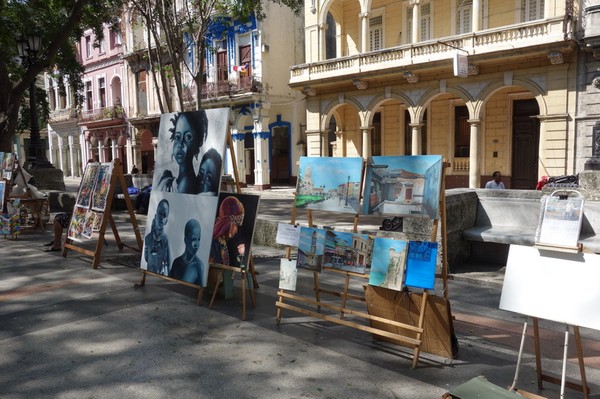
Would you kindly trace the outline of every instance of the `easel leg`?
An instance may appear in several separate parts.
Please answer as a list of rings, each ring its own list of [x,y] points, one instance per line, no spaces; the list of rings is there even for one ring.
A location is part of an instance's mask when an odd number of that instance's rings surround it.
[[[139,284],[135,284],[134,287],[136,289],[145,286],[146,276],[146,275],[145,271],[142,271],[142,279]]]
[[[517,362],[515,374],[514,378],[513,383],[509,389],[509,391],[515,391],[518,380],[519,374],[522,358],[527,330],[528,323],[527,320],[524,323],[522,335],[521,342],[519,350]]]
[[[346,277],[344,287],[342,294],[342,298],[341,305],[342,308],[345,308],[347,301],[349,285],[350,279],[350,277],[347,273]],[[340,313],[340,319],[344,319],[344,313],[342,310]]]
[[[208,308],[211,309],[217,293],[218,292],[218,288],[223,278],[223,270],[218,270],[217,272],[218,276],[215,284],[213,294]]]
[[[578,360],[580,372],[582,387],[582,391],[585,399],[589,399],[589,388],[587,384],[587,380],[586,376],[584,360],[583,356],[583,352],[581,344],[581,338],[579,328],[578,326],[573,326],[574,333]]]
[[[566,324],[565,333],[564,345],[563,358],[563,362],[561,378],[560,393],[560,398],[563,399],[564,397],[566,377],[566,372],[568,353],[569,328]]]
[[[282,317],[282,308],[278,306],[277,305],[276,323],[278,325],[280,324]],[[284,300],[282,296],[280,295],[279,294],[277,303],[280,304],[282,304]]]
[[[242,320],[246,320],[246,274],[243,270],[242,273],[242,283],[241,281],[242,287]]]
[[[428,296],[428,292],[424,290],[423,294],[418,325],[421,330],[423,330],[424,321]],[[413,369],[417,367],[419,357],[422,343],[422,332],[417,332],[416,338],[419,342],[415,347],[413,357],[412,367]]]
[[[248,287],[250,294],[251,307],[255,307],[256,305],[256,301],[254,287],[253,282],[256,280],[252,277],[254,276],[251,272],[251,274],[246,273],[246,279],[248,283]]]
[[[540,340],[539,329],[539,323],[538,319],[534,317],[533,319],[534,337],[535,358],[536,364],[536,373],[538,389],[543,389],[542,371],[541,356]]]
[[[320,303],[320,296],[319,277],[319,273],[315,272],[314,273],[314,283],[315,297],[317,302]],[[320,306],[317,306],[317,309],[320,309]]]
[[[204,288],[200,288],[198,291],[197,300],[197,305],[201,305],[203,302],[203,300]]]

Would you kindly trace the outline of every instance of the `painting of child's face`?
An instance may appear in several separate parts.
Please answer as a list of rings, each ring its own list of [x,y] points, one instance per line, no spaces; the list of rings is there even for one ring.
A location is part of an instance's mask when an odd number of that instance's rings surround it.
[[[186,117],[183,115],[178,118],[172,138],[173,142],[173,157],[178,164],[184,163],[188,160],[191,160],[193,156],[193,151],[192,149],[196,142],[196,133],[192,131],[191,127]]]
[[[200,245],[201,233],[201,228],[199,223],[193,220],[186,225],[184,241],[185,242],[186,250],[191,253],[196,254],[198,250]],[[193,221],[195,223],[189,223]]]
[[[200,188],[201,192],[208,192],[213,191],[212,188],[214,184],[214,179],[217,178],[216,173],[217,168],[214,161],[208,157],[201,163],[199,173],[199,178],[201,186]]]
[[[157,234],[162,234],[165,225],[167,224],[169,211],[169,206],[167,202],[162,202],[158,205],[156,213],[153,220],[153,226]]]

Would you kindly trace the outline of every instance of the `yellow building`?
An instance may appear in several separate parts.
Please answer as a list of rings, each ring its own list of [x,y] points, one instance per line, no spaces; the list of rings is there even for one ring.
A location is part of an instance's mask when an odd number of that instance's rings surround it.
[[[482,187],[495,170],[502,171],[506,188],[533,189],[541,176],[558,176],[576,173],[576,146],[574,120],[576,112],[577,48],[575,22],[579,7],[577,1],[537,0],[409,0],[306,0],[305,5],[305,63],[292,66],[289,86],[307,95],[306,128],[307,155],[312,156],[348,156],[441,154],[451,165],[446,171],[446,187]]]

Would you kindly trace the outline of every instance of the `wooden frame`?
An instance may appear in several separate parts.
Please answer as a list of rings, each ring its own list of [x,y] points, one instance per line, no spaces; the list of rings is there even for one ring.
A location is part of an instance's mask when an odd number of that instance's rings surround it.
[[[345,279],[341,292],[322,289],[319,284],[319,277],[317,272],[313,272],[315,299],[310,299],[304,296],[289,293],[281,289],[278,292],[276,323],[280,323],[282,319],[282,313],[284,309],[290,310],[306,315],[374,334],[392,342],[396,341],[413,349],[413,355],[412,368],[416,368],[422,346],[426,323],[426,319],[429,290],[423,290],[419,310],[418,322],[414,325],[397,321],[388,317],[383,317],[347,308],[347,299],[353,299],[364,301],[366,297],[353,295],[348,293],[350,278],[355,277],[365,278],[365,276],[357,273],[326,268],[326,270],[335,272],[344,275]],[[440,185],[440,214],[439,219],[433,219],[431,241],[436,241],[439,224],[441,220],[442,262],[442,272],[435,276],[443,280],[444,301],[448,300],[448,272],[446,252],[445,196],[443,192],[445,181],[445,168],[450,165],[443,163],[442,173]],[[321,301],[321,293],[338,296],[342,299],[340,306]],[[345,313],[370,321],[370,326],[344,319]],[[323,308],[339,312],[339,318],[324,314],[319,311]],[[308,209],[307,214],[308,227],[314,227],[312,211]],[[452,319],[449,316],[448,327],[449,335],[447,339],[450,343],[453,332]],[[354,215],[353,232],[357,232],[359,214]],[[292,212],[291,224],[296,224],[296,209],[294,204]],[[285,257],[291,259],[291,247],[287,247]],[[374,322],[384,327],[373,327]],[[363,177],[365,164],[363,162]],[[316,311],[307,308],[314,307]],[[291,304],[285,301],[296,302]],[[361,185],[361,192],[364,179]]]
[[[111,178],[109,184],[109,189],[101,223],[95,248],[94,250],[90,250],[77,245],[75,241],[68,237],[62,251],[62,257],[67,257],[68,251],[71,250],[93,257],[92,267],[97,270],[100,260],[102,251],[105,241],[105,235],[107,224],[110,224],[111,229],[119,250],[121,250],[126,247],[138,252],[142,252],[142,239],[139,230],[132,203],[127,191],[127,186],[124,178],[121,161],[117,159],[113,161]],[[137,247],[128,245],[122,242],[112,215],[112,204],[116,184],[120,184],[122,189],[130,220],[133,230],[135,234]]]

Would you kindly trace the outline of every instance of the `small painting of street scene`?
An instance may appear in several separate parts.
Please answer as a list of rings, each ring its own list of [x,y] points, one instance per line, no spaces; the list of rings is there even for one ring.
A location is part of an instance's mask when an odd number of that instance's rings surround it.
[[[349,272],[364,274],[366,269],[370,263],[372,247],[372,242],[369,236],[365,234],[356,234],[348,232],[331,231],[327,230],[325,234],[325,240],[324,259],[323,266]]]
[[[406,263],[406,276],[405,285],[413,288],[434,289],[437,260],[438,242],[418,241],[410,241]]]
[[[323,260],[325,248],[325,240],[326,230],[322,229],[305,227],[301,227],[300,238],[298,249],[297,263],[297,267],[317,272],[321,272],[323,265]]]
[[[327,158],[319,157],[301,157],[298,174],[298,180],[294,207],[335,212],[356,214],[360,212],[360,194],[363,160],[359,157],[344,158],[340,157]]]
[[[369,214],[426,217],[437,219],[439,215],[439,206],[442,165],[442,159],[440,155],[421,155],[417,156],[380,156],[372,157],[367,169],[364,192],[363,213]]]
[[[399,291],[403,288],[404,277],[406,265],[408,242],[389,238],[377,237],[374,240],[372,261],[369,282],[370,285],[377,286]]]

